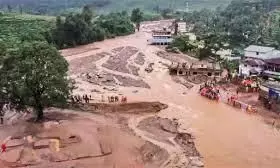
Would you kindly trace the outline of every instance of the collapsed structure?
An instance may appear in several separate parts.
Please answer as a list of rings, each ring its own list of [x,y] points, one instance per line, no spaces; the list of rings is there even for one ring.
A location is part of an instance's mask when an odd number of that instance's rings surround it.
[[[172,63],[169,67],[170,74],[173,75],[190,76],[203,75],[209,77],[221,77],[222,70],[219,64],[207,62],[205,61],[197,61],[199,62],[191,63],[192,64],[185,62],[182,63],[178,62],[172,62]]]

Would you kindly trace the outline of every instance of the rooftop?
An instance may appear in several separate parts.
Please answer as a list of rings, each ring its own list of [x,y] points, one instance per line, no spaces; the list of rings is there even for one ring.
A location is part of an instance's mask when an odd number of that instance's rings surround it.
[[[221,68],[219,64],[212,63],[205,61],[200,61],[193,63],[191,67],[194,69],[213,69],[220,70]]]
[[[274,51],[266,54],[265,55],[265,59],[279,59],[280,57],[280,51],[278,50],[272,50]]]
[[[248,46],[250,47],[245,48],[245,51],[247,51],[251,52],[249,51],[254,52],[263,52],[264,53],[269,52],[274,50],[276,48],[270,47],[261,46],[253,45]]]
[[[244,62],[245,63],[252,66],[259,65],[257,66],[262,65],[266,64],[265,63],[264,61],[255,59],[245,59]]]

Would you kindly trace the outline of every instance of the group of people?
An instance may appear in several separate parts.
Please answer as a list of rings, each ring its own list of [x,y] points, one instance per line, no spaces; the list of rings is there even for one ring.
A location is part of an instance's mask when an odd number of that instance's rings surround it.
[[[71,96],[71,99],[72,103],[90,103],[88,102],[92,99],[91,95],[83,94],[85,95],[80,96],[82,95],[77,95]]]
[[[215,86],[215,82],[211,81],[209,82],[205,82],[204,84],[200,85],[200,87],[199,91],[201,95],[210,98],[208,99],[219,100],[220,92],[218,88],[216,87]]]
[[[117,102],[121,101],[121,103],[127,103],[127,97],[126,96],[122,96],[120,100],[119,96],[108,96],[108,102],[111,103]]]

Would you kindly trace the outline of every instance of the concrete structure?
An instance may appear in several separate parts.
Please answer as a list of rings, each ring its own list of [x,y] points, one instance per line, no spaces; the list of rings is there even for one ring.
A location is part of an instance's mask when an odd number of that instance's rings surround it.
[[[220,58],[227,60],[231,60],[229,61],[235,60],[239,60],[242,58],[240,57],[233,57],[232,54],[232,50],[228,49],[227,50],[223,49],[222,49],[218,51],[217,52],[216,54],[220,56]]]
[[[177,23],[178,25],[178,33],[181,34],[187,33],[187,26],[186,22],[179,22]]]
[[[169,68],[171,74],[186,76],[191,76],[202,75],[210,77],[220,77],[222,72],[221,68],[219,65],[219,64],[210,63],[205,61],[199,61],[191,64],[185,63],[172,63]]]
[[[239,74],[243,76],[257,75],[261,73],[262,73],[263,69],[264,71],[265,62],[261,60],[256,59],[252,59],[248,58],[246,59],[241,61],[240,65],[239,66]]]
[[[275,59],[280,59],[280,51],[272,47],[267,47],[261,46],[251,45],[244,50],[244,56],[239,66],[239,75],[245,76],[249,76],[253,74],[258,75],[265,71],[265,70],[274,71],[278,71],[278,69],[280,73],[280,64],[280,60],[278,60],[277,64],[273,64],[275,63]]]
[[[149,39],[148,42],[149,44],[154,45],[169,45],[173,40],[172,36],[171,31],[153,31],[152,38],[153,39]]]
[[[244,53],[244,57],[249,58],[260,59],[264,60],[262,59],[267,59],[269,55],[271,55],[275,49],[271,47],[258,46],[254,45],[250,45],[249,47],[245,48]]]

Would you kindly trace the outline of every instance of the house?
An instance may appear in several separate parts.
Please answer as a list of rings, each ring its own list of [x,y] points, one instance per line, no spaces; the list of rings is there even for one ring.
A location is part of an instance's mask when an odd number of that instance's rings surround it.
[[[254,45],[250,45],[250,46],[244,49],[244,57],[247,58],[262,59],[262,60],[268,58],[266,57],[270,55],[271,54],[272,54],[275,49],[276,48],[268,47]]]
[[[239,75],[243,76],[258,75],[267,70],[271,69],[278,70],[278,65],[274,65],[273,63],[273,59],[280,59],[280,51],[272,47],[258,46],[254,45],[250,45],[250,46],[244,49],[244,56],[240,63],[239,68]]]
[[[186,22],[179,22],[177,23],[178,27],[178,33],[183,34],[187,32],[187,26]]]
[[[266,65],[265,63],[263,74],[262,74],[264,78],[272,78],[278,80],[280,80],[280,57],[278,58],[274,58],[265,60]]]
[[[220,77],[222,72],[221,68],[219,64],[212,63],[204,61],[199,61],[197,62],[196,62],[191,65],[190,74],[193,75],[204,75],[210,77]]]
[[[175,63],[173,62],[169,67],[170,74],[180,75],[185,76],[191,76],[202,75],[210,77],[220,77],[222,72],[221,67],[220,68],[219,64],[211,63],[204,61],[199,61],[191,64],[185,63]]]
[[[265,62],[261,60],[257,59],[248,58],[246,59],[241,61],[240,65],[239,66],[239,74],[242,76],[259,75],[258,74],[262,73],[263,69],[264,71]]]
[[[233,56],[232,51],[231,49],[221,49],[215,53],[220,56],[220,58],[231,61],[236,60],[240,60],[241,58],[242,57],[237,57]]]
[[[162,31],[153,31],[152,38],[153,39],[149,39],[148,42],[149,44],[154,45],[169,45],[173,40],[171,32],[172,31],[168,31],[164,30]]]

